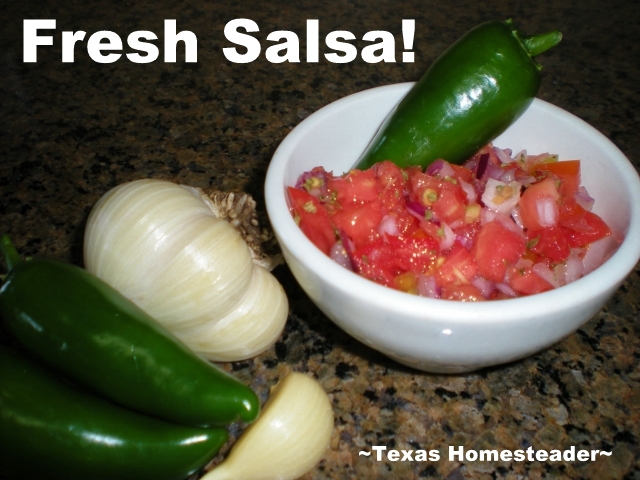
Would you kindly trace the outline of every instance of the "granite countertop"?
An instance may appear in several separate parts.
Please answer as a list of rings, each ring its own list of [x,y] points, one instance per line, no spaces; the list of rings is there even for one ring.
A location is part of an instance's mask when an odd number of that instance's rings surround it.
[[[64,2],[13,2],[2,7],[3,26],[0,38],[0,230],[9,233],[22,254],[47,256],[82,264],[82,236],[87,214],[98,198],[116,184],[141,177],[162,178],[207,189],[247,191],[255,197],[263,224],[268,226],[263,199],[263,181],[273,151],[294,126],[314,111],[343,96],[372,87],[417,79],[429,63],[459,36],[481,21],[511,17],[528,33],[560,28],[565,35],[561,45],[539,58],[544,67],[540,97],[578,115],[611,139],[639,167],[640,4],[621,0],[519,2],[515,0],[443,2],[428,0],[357,0],[241,2],[169,1],[109,2],[71,0]],[[267,398],[270,387],[291,370],[315,376],[333,400],[336,426],[326,456],[305,479],[369,478],[518,479],[640,479],[640,326],[639,319],[640,279],[637,267],[605,308],[575,334],[542,353],[515,363],[464,375],[432,375],[402,367],[356,341],[333,325],[307,298],[285,265],[274,270],[290,298],[290,313],[283,337],[268,351],[250,360],[222,365]],[[74,63],[61,63],[61,30],[114,31],[124,39],[133,30],[150,30],[162,37],[163,19],[176,19],[178,30],[190,30],[198,36],[198,63],[186,63],[180,53],[176,63],[166,63],[134,64],[123,57],[115,63],[99,64],[88,58],[85,41],[76,47]],[[366,63],[359,58],[346,64],[305,62],[305,19],[319,19],[321,38],[332,30],[349,30],[359,39],[370,30],[387,30],[396,35],[398,53],[402,51],[401,19],[416,19],[414,49],[416,63]],[[448,461],[447,450],[451,445],[474,449],[597,449],[613,452],[593,462]],[[259,24],[263,54],[250,64],[231,63],[221,51],[231,45],[223,33],[226,22],[247,17]],[[37,63],[22,62],[22,19],[57,19],[53,46],[40,46]],[[264,58],[267,33],[277,30],[293,30],[301,39],[301,63],[271,63]],[[357,455],[375,444],[398,450],[440,450],[440,461],[381,461]],[[232,440],[241,432],[241,426],[231,428]]]

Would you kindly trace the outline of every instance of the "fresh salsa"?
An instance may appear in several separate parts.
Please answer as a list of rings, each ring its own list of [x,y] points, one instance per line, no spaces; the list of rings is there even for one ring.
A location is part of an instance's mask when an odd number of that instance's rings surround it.
[[[488,145],[463,165],[455,165],[439,159],[424,171],[419,167],[400,168],[388,160],[378,163],[367,170],[352,170],[338,177],[318,166],[302,175],[294,187],[288,187],[289,202],[295,220],[305,234],[320,250],[345,267],[384,286],[427,297],[467,301],[478,301],[509,298],[540,293],[563,285],[581,277],[585,271],[583,259],[591,244],[611,234],[611,230],[601,218],[591,211],[594,201],[580,183],[580,160],[559,161],[555,154],[528,155],[526,151],[514,154],[509,150]]]

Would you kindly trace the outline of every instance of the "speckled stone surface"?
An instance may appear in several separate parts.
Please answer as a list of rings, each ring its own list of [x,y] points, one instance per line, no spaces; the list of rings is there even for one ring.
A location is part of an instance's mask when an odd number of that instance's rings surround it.
[[[561,45],[539,58],[545,67],[541,97],[579,116],[611,138],[638,168],[640,92],[640,4],[623,0],[544,0],[526,3],[516,0],[443,2],[424,0],[219,2],[117,1],[70,0],[63,2],[3,2],[0,17],[0,230],[9,233],[21,253],[64,259],[81,265],[83,225],[93,204],[107,189],[125,181],[143,177],[167,179],[208,189],[244,190],[255,196],[264,223],[263,181],[276,145],[306,116],[336,99],[369,87],[418,79],[428,64],[459,36],[481,21],[511,17],[528,33],[560,28],[565,35]],[[285,332],[275,346],[252,360],[222,365],[267,398],[269,389],[289,371],[303,371],[318,379],[334,403],[335,429],[325,458],[305,479],[427,478],[448,479],[640,479],[640,325],[639,321],[640,281],[637,267],[607,306],[575,334],[546,351],[516,363],[465,375],[445,376],[420,373],[398,365],[347,336],[318,311],[298,286],[285,265],[275,271],[289,295],[291,310]],[[248,65],[227,62],[221,49],[230,45],[222,33],[227,21],[244,16],[258,22],[264,52],[268,32],[289,29],[305,39],[305,19],[319,18],[321,37],[334,30],[349,30],[359,38],[369,30],[388,30],[396,35],[398,58],[402,58],[401,19],[416,18],[415,63],[368,64],[359,59],[347,64],[305,63],[303,43],[300,63],[270,64],[263,56]],[[61,30],[113,30],[123,37],[135,30],[151,30],[162,36],[163,19],[177,19],[178,30],[194,31],[199,43],[197,64],[156,62],[139,66],[124,59],[112,64],[95,64],[79,44],[74,64],[61,63]],[[594,462],[448,461],[448,446],[463,446],[467,449],[600,449],[613,453]],[[36,64],[22,63],[22,19],[56,18],[55,46],[40,48]],[[440,450],[440,461],[380,461],[357,454],[374,444],[400,450]],[[231,427],[232,441],[242,430],[241,425]]]

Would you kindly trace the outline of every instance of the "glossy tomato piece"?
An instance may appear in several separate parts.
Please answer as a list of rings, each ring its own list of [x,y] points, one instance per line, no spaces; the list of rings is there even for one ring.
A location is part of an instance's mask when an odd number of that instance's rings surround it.
[[[442,184],[438,198],[433,205],[433,210],[438,219],[448,224],[464,221],[466,214],[466,195],[459,185],[444,181]]]
[[[472,254],[463,246],[456,242],[446,256],[443,264],[438,269],[436,276],[436,281],[439,287],[443,287],[447,285],[463,285],[468,283],[475,276],[478,271],[478,266]]]
[[[509,279],[508,284],[516,293],[523,295],[532,295],[553,289],[552,285],[538,275],[529,267],[518,269],[511,267],[508,276]]]
[[[569,225],[563,223],[561,227],[570,246],[573,247],[581,247],[585,246],[612,234],[609,226],[597,215],[586,210],[584,214],[578,223],[573,223]]]
[[[346,175],[339,177],[333,177],[328,180],[328,189],[330,193],[342,207],[347,207],[353,205],[361,205],[377,199],[379,192],[378,183],[374,169],[370,169],[365,171],[356,170],[352,170]]]
[[[527,232],[527,244],[530,250],[537,254],[548,258],[554,261],[559,262],[566,260],[570,253],[570,245],[562,228],[558,226],[555,226],[532,232]]]
[[[372,169],[374,171],[377,178],[380,189],[390,188],[394,188],[400,191],[403,195],[407,177],[403,172],[402,169],[390,161],[383,161],[373,166]]]
[[[328,213],[318,199],[305,191],[294,187],[288,187],[287,191],[296,222],[307,237],[321,250],[326,254],[329,255],[331,248],[336,241],[335,233]]]
[[[468,183],[472,182],[474,178],[473,172],[469,169],[465,167],[458,165],[454,164],[450,164],[450,166],[454,172],[453,178],[458,180],[462,180]]]
[[[421,172],[416,172],[410,178],[410,182],[411,192],[409,198],[411,200],[419,203],[426,207],[431,207],[439,198],[441,186],[441,181],[434,177]]]
[[[393,247],[382,240],[380,239],[366,244],[356,249],[352,259],[357,273],[364,277],[388,287],[395,288],[394,278],[403,271],[398,266],[397,257]]]
[[[376,199],[367,203],[345,206],[334,214],[331,218],[335,227],[339,230],[344,231],[358,248],[363,245],[378,237],[377,228],[383,217],[382,204],[380,200]]]
[[[518,234],[508,229],[497,221],[491,221],[482,226],[476,237],[476,242],[472,249],[475,260],[478,266],[479,272],[485,279],[500,283],[504,277],[508,266],[515,263],[525,252],[525,240]]]
[[[396,215],[396,225],[398,230],[401,235],[407,236],[412,235],[416,235],[420,227],[420,223],[418,219],[408,211],[405,207],[400,210]]]
[[[580,186],[580,160],[568,160],[559,162],[543,163],[536,166],[536,175],[547,173],[551,174],[560,180],[560,184],[559,191],[562,197],[572,197],[578,190]]]
[[[439,246],[435,240],[425,234],[421,231],[417,231],[415,235],[397,237],[391,236],[387,238],[388,243],[394,250],[398,267],[405,271],[412,271],[422,273],[430,271],[438,254]]]
[[[556,225],[558,220],[558,202],[560,195],[556,186],[556,182],[554,178],[550,177],[528,187],[521,196],[519,204],[520,206],[520,213],[523,224],[526,229],[534,231]]]

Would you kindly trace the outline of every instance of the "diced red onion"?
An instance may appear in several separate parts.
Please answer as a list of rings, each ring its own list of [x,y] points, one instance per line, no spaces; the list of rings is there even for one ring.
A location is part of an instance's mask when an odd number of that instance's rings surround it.
[[[578,190],[574,195],[576,202],[587,211],[591,211],[593,207],[595,201],[588,193],[584,186],[580,186]]]
[[[530,175],[525,175],[521,170],[517,170],[514,176],[515,181],[519,183],[524,186],[528,186],[531,185],[537,181],[535,177]]]
[[[339,236],[344,247],[344,249],[350,261],[351,265],[351,270],[358,273],[359,269],[358,270],[357,264],[355,260],[355,246],[352,240],[351,240],[343,229],[340,229]]]
[[[449,224],[449,226],[452,230],[456,230],[464,225],[466,223],[462,220],[455,220]]]
[[[422,204],[418,202],[412,201],[410,201],[406,203],[406,207],[409,212],[410,213],[420,219],[424,219],[424,216],[426,212],[426,207]]]
[[[332,247],[330,251],[330,258],[340,265],[349,270],[353,271],[352,263],[342,242],[343,241],[337,241]]]
[[[454,243],[456,238],[455,234],[449,225],[442,223],[441,226],[443,230],[444,235],[439,242],[441,250],[447,250],[452,247]]]
[[[550,284],[555,288],[558,288],[560,285],[553,272],[547,265],[541,263],[537,263],[533,265],[532,270],[534,273],[546,281]]]
[[[477,193],[474,187],[470,184],[461,179],[460,178],[459,183],[459,184],[466,195],[466,196],[468,203],[473,203],[477,201]]]
[[[421,296],[432,298],[440,298],[435,276],[428,276],[421,273],[418,278],[418,283],[417,287],[418,293]]]
[[[527,154],[527,150],[525,148],[514,155],[512,155],[512,156],[515,161],[519,161],[522,159],[526,160],[528,156]]]
[[[507,284],[503,283],[497,283],[494,287],[507,296],[516,297],[518,296],[516,292],[510,287]]]
[[[386,214],[382,219],[378,227],[378,232],[381,236],[390,235],[395,236],[399,236],[400,232],[397,226],[396,218],[396,214]]]
[[[524,229],[524,224],[523,224],[519,205],[517,205],[511,210],[510,215],[513,220],[520,229]]]
[[[551,227],[556,225],[558,221],[559,214],[556,202],[552,197],[548,196],[540,197],[536,202],[536,210],[539,222],[542,227]]]
[[[505,171],[504,169],[496,165],[490,163],[487,167],[485,174],[485,178],[492,178],[497,180],[501,180],[502,176],[504,175]]]
[[[488,280],[481,276],[477,275],[470,280],[471,284],[479,289],[484,298],[490,298],[493,293],[495,286],[494,282]]]
[[[515,267],[516,271],[521,269],[526,268],[533,266],[533,261],[529,259],[526,259],[521,257],[516,263],[514,267]]]
[[[514,162],[514,160],[511,156],[511,150],[509,149],[501,149],[497,147],[494,147],[494,152],[501,163],[507,164],[510,163]]]
[[[329,175],[323,167],[315,167],[310,171],[304,172],[298,179],[295,186],[297,188],[305,190],[310,194],[318,198],[323,195],[327,194],[328,177]],[[312,178],[317,178],[321,180],[318,186],[310,189],[307,188],[306,182]]]
[[[499,213],[495,211],[487,208],[482,208],[481,211],[480,215],[480,219],[481,225],[483,225],[490,222],[494,220],[498,214]]]
[[[499,222],[504,227],[520,236],[524,236],[524,232],[522,228],[517,225],[511,218],[503,214],[499,213],[495,216],[495,220]]]
[[[485,172],[489,163],[489,159],[490,155],[487,153],[483,153],[482,155],[481,153],[478,163],[476,173],[476,178],[480,179],[484,177]]]
[[[501,178],[501,181],[508,183],[515,181],[515,175],[516,169],[510,168],[506,168],[508,169],[505,169],[503,174]]]
[[[441,178],[448,177],[453,177],[455,172],[451,166],[447,161],[441,159],[437,159],[429,165],[425,171],[425,173],[432,176],[436,176]]]
[[[584,270],[584,266],[582,261],[576,251],[572,250],[570,254],[565,263],[561,264],[557,267],[559,275],[562,279],[564,284],[570,283],[582,277]]]
[[[584,271],[583,276],[594,270],[604,263],[617,249],[622,239],[616,237],[616,235],[609,235],[594,242],[590,245],[583,258]]]
[[[463,234],[460,234],[460,230],[456,235],[456,241],[469,250],[473,247],[473,243],[474,235],[473,231],[469,229],[462,230]]]
[[[462,166],[473,172],[477,171],[478,162],[477,157],[474,156],[469,160],[465,162]]]
[[[509,184],[489,177],[486,184],[485,190],[482,196],[482,201],[487,208],[507,215],[518,203],[520,198],[520,184],[516,182],[513,182]],[[503,189],[507,187],[511,187],[513,194],[507,198],[502,198],[502,203],[495,203],[496,198],[501,196],[498,193],[498,189]]]

